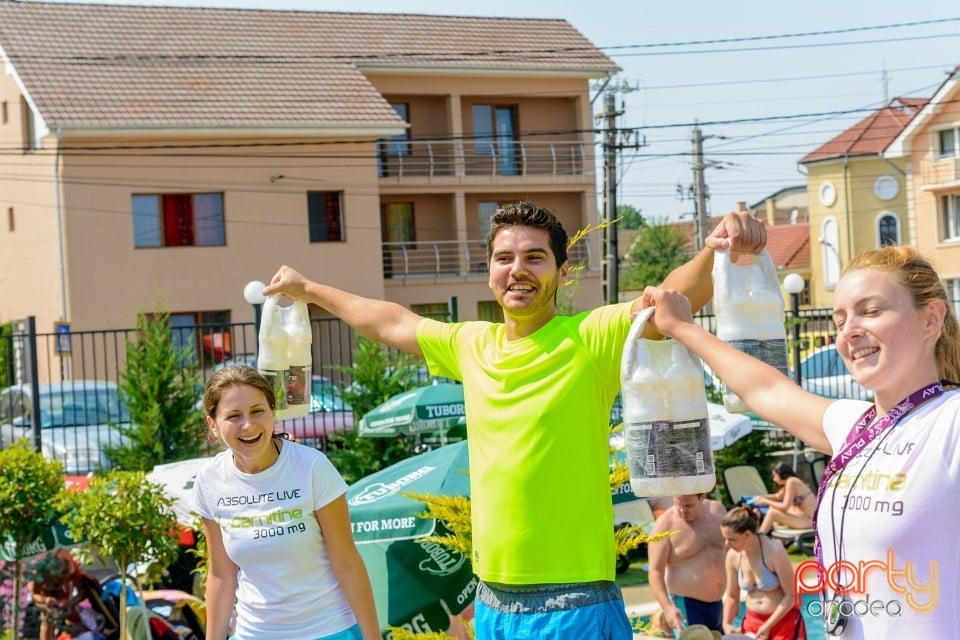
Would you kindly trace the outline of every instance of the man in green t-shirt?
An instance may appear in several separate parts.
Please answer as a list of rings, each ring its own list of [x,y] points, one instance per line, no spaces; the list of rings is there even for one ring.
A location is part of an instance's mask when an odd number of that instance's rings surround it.
[[[609,482],[608,420],[619,385],[620,358],[632,316],[640,310],[640,302],[609,305],[568,317],[557,316],[556,292],[568,276],[567,235],[558,219],[549,211],[526,201],[499,208],[493,217],[488,243],[489,286],[504,312],[505,323],[471,322],[448,324],[426,319],[395,303],[365,298],[307,280],[289,267],[281,267],[263,294],[282,294],[319,305],[371,339],[425,358],[433,374],[463,380],[469,444],[474,570],[481,580],[476,596],[475,627],[477,640],[511,640],[515,638],[578,638],[631,640],[632,633],[614,577],[613,521]],[[728,213],[707,239],[706,248],[671,273],[661,286],[682,291],[697,310],[711,297],[713,249],[758,252],[766,243],[765,225],[747,212]],[[660,337],[648,323],[644,337]]]

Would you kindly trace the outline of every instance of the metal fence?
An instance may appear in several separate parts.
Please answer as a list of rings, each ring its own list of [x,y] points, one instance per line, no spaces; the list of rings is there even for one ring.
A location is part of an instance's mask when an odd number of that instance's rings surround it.
[[[15,438],[28,437],[37,449],[64,459],[67,473],[84,473],[95,470],[106,461],[101,447],[121,443],[114,425],[129,420],[116,392],[125,370],[127,345],[136,339],[136,329],[36,333],[32,317],[15,323],[13,335],[0,335],[0,448],[6,448]],[[788,336],[798,322],[800,341],[789,340],[791,368],[799,355],[803,386],[829,397],[856,397],[845,371],[836,371],[833,328],[829,308],[787,314]],[[254,365],[257,341],[254,322],[172,327],[174,342],[186,349],[181,365],[197,370],[202,384],[223,364],[242,363]],[[343,368],[351,366],[357,342],[355,333],[340,320],[313,318],[313,374],[324,387],[334,393],[353,382]],[[319,405],[308,417],[285,421],[281,426],[308,444],[324,449],[328,435],[353,428],[353,413]],[[771,441],[784,449],[794,440],[776,427],[758,422],[757,427],[768,430]],[[701,314],[697,321],[714,333],[715,316]],[[428,375],[424,366],[417,370],[418,381],[427,382]],[[32,393],[36,380],[39,393]],[[202,393],[198,386],[198,404]]]

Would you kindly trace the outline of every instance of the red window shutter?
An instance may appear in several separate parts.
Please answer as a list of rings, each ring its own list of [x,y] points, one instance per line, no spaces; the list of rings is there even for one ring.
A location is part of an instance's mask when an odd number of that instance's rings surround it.
[[[194,244],[194,237],[192,203],[192,195],[163,195],[164,234],[165,246],[189,246]]]

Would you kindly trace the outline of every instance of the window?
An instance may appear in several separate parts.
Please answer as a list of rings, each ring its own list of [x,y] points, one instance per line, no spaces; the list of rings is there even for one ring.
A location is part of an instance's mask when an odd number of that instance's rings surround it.
[[[495,201],[486,201],[478,203],[479,236],[481,240],[486,241],[491,230],[491,218],[496,212],[499,207],[499,203]]]
[[[15,227],[14,208],[9,206],[7,211],[8,225],[8,232],[15,232]]]
[[[448,303],[432,303],[410,304],[410,310],[419,315],[441,321],[448,321],[450,310]]]
[[[230,311],[202,311],[170,313],[169,320],[174,346],[179,351],[186,349],[183,365],[193,365],[199,362],[221,362],[233,356],[229,337]]]
[[[945,281],[946,293],[953,306],[955,316],[960,316],[960,280],[956,279],[949,279]]]
[[[386,177],[392,174],[399,175],[402,167],[402,158],[411,154],[411,146],[409,142],[411,134],[409,127],[404,133],[380,141],[378,159],[379,177]],[[400,118],[409,124],[409,105],[405,103],[391,103],[392,107]]]
[[[397,135],[387,139],[384,145],[384,150],[387,156],[403,156],[411,154],[410,142],[410,129],[408,128],[405,133]],[[409,124],[409,105],[405,103],[396,103],[391,105],[399,117]]]
[[[818,239],[821,249],[824,284],[826,288],[831,290],[836,287],[839,280],[841,265],[841,257],[839,251],[839,236],[837,224],[835,218],[826,218],[823,223],[821,229],[821,235]]]
[[[896,245],[900,244],[900,224],[898,216],[890,212],[887,212],[880,215],[877,220],[877,244],[879,247]]]
[[[938,132],[938,157],[951,157],[957,155],[958,143],[958,135],[960,135],[960,130],[956,129],[946,129]]]
[[[941,240],[953,240],[960,239],[960,194],[946,194],[941,196],[940,207]]]
[[[135,248],[186,246],[224,246],[225,240],[223,214],[223,195],[219,193],[195,194],[133,195],[132,200],[134,243]]]
[[[472,109],[473,123],[473,131],[475,139],[474,148],[477,156],[491,156],[496,159],[498,174],[508,176],[518,175],[518,160],[519,144],[516,138],[516,108],[512,106],[502,106],[475,104]]]
[[[2,111],[2,115],[0,115],[0,121],[3,124],[7,124],[9,119],[8,105],[8,101],[2,101],[2,108],[0,108],[0,111]]]
[[[415,232],[413,203],[407,202],[400,203],[387,203],[382,206],[382,238],[384,242],[393,243],[408,243],[412,244],[415,240]]]
[[[342,192],[307,192],[308,203],[309,237],[311,243],[326,242],[344,242],[344,238],[342,214]]]
[[[478,320],[497,323],[501,323],[504,321],[503,310],[497,301],[477,301],[477,314]]]

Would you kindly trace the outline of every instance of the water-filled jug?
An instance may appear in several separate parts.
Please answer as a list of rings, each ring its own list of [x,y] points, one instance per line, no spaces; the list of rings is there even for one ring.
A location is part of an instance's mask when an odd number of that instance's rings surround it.
[[[680,343],[672,340],[647,340],[640,336],[653,311],[652,307],[640,312],[632,324],[623,352],[621,368],[621,385],[623,405],[623,421],[628,465],[632,490],[639,497],[697,494],[710,491],[715,486],[715,474],[710,439],[707,405],[702,366],[698,358]]]

